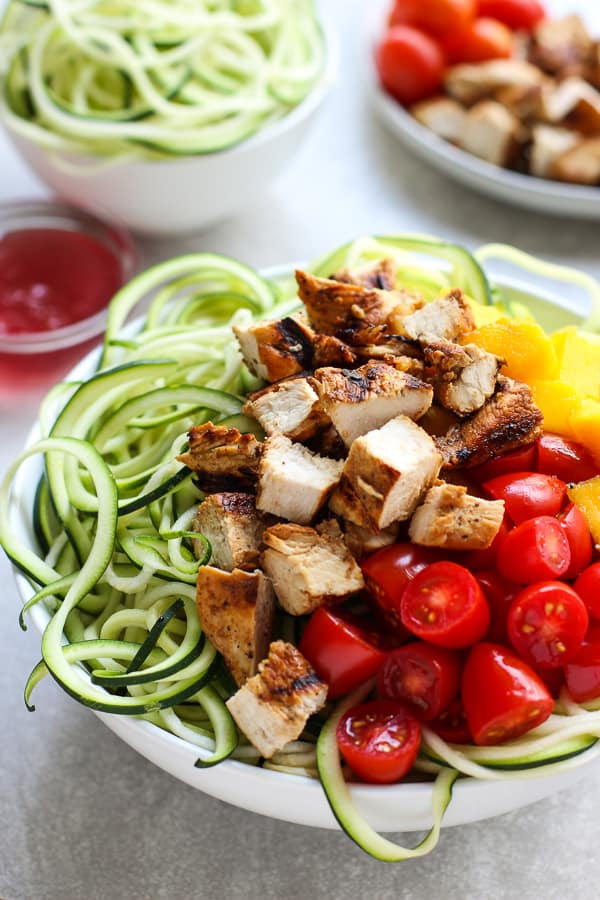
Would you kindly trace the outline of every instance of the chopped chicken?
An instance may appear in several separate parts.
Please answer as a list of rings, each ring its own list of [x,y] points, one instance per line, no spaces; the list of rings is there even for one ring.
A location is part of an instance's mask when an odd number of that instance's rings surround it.
[[[494,91],[493,98],[523,122],[537,117],[544,97],[545,84],[536,84],[534,85],[513,85],[500,88]]]
[[[434,300],[404,319],[404,333],[413,340],[417,340],[423,344],[428,344],[439,340],[456,341],[475,328],[475,322],[472,311],[462,291],[458,289],[454,289],[444,296]]]
[[[540,124],[535,126],[532,130],[532,142],[530,152],[530,170],[532,175],[550,179],[553,175],[555,163],[563,153],[569,150],[580,141],[580,135],[570,130],[553,126]]]
[[[438,547],[450,550],[484,549],[491,544],[499,530],[504,516],[504,501],[483,499],[468,495],[466,487],[440,482],[432,487],[426,495],[422,504],[415,510],[409,526],[409,536],[414,543],[430,547]]]
[[[289,742],[298,738],[302,732],[310,716],[317,712],[324,706],[327,695],[327,686],[316,674],[309,663],[293,645],[279,640],[271,644],[267,658],[260,663],[258,673],[248,681],[225,703],[240,729],[265,758],[269,758]]]
[[[360,285],[367,288],[375,288],[389,291],[395,289],[397,274],[397,266],[394,260],[388,257],[365,265],[361,267],[342,269],[332,275],[332,280],[349,284]]]
[[[503,360],[473,344],[460,345],[447,341],[437,341],[424,348],[425,363],[430,367],[430,375],[434,384],[435,398],[437,402],[457,415],[463,417],[479,409],[494,392],[496,385],[496,378]]]
[[[540,117],[546,122],[552,124],[562,123],[567,117],[571,117],[572,123],[577,127],[581,124],[577,121],[587,122],[587,126],[579,129],[593,132],[598,130],[598,125],[600,118],[600,95],[598,91],[583,79],[578,77],[571,77],[544,90],[540,110]]]
[[[250,395],[243,408],[245,414],[257,420],[267,435],[280,433],[296,441],[304,441],[312,437],[329,424],[330,420],[321,407],[318,396],[309,379],[304,376],[283,380]]]
[[[301,444],[293,443],[283,435],[275,434],[264,442],[258,475],[257,507],[264,511],[300,524],[309,524],[327,500],[330,493],[340,480],[343,462],[323,457],[313,453]]]
[[[445,78],[445,88],[451,97],[468,106],[493,95],[496,91],[508,88],[526,89],[539,87],[543,80],[542,74],[536,66],[524,61],[515,59],[498,59],[478,64],[463,64],[454,66],[448,69]]]
[[[408,417],[400,416],[389,421],[382,427],[357,438],[353,443],[338,487],[331,497],[330,508],[334,514],[339,515],[358,525],[375,530],[384,529],[394,522],[409,519],[426,490],[433,484],[440,470],[442,459],[431,437]]]
[[[320,432],[305,444],[313,453],[336,460],[344,460],[347,454],[347,448],[344,442],[333,425],[331,423],[329,427]]]
[[[318,369],[314,374],[315,384],[322,408],[329,417],[345,443],[349,446],[355,438],[381,426],[398,415],[404,415],[416,420],[426,412],[432,402],[433,390],[429,385],[384,363],[371,362],[355,370],[332,368]]]
[[[482,100],[470,109],[467,114],[460,144],[463,149],[492,164],[499,166],[507,166],[514,156],[518,147],[518,139],[520,131],[520,124],[518,118],[501,104],[493,100]]]
[[[286,317],[278,321],[270,321],[233,326],[234,333],[239,343],[244,360],[249,370],[260,379],[270,382],[277,381],[305,371],[312,366],[313,336],[312,330],[300,315]]]
[[[436,439],[436,444],[443,457],[444,465],[449,468],[476,465],[523,445],[531,443],[541,434],[543,415],[533,401],[530,388],[524,384],[500,375],[497,381],[497,390],[481,409],[459,424],[452,426],[445,435]]]
[[[532,63],[549,73],[563,76],[569,74],[579,74],[589,60],[593,51],[593,42],[586,26],[580,16],[573,14],[562,18],[545,18],[539,23],[534,32],[529,57]]]
[[[252,494],[237,492],[209,494],[199,506],[193,522],[193,530],[203,535],[209,543],[212,551],[210,561],[214,566],[227,571],[238,569],[250,571],[256,569],[259,559],[262,534],[267,524],[264,515],[257,510],[255,498]],[[202,556],[205,544],[194,538],[193,543],[196,556]]]
[[[400,371],[404,371],[417,377],[421,377],[423,373],[422,349],[418,342],[410,340],[399,335],[386,334],[383,342],[375,344],[366,344],[354,348],[358,360],[367,362],[377,360],[392,365]]]
[[[346,545],[354,557],[359,561],[368,555],[395,543],[398,537],[399,525],[395,523],[385,529],[373,531],[362,527],[350,521],[344,521],[344,538]]]
[[[588,185],[595,185],[600,184],[600,135],[599,137],[586,139],[558,157],[554,162],[553,171],[554,176],[562,181]]]
[[[241,684],[256,672],[258,663],[266,656],[272,631],[275,608],[275,598],[271,584],[261,571],[247,572],[235,569],[231,572],[225,572],[212,566],[201,566],[198,571],[197,588],[197,606],[200,623],[207,637],[220,653],[237,684]]]
[[[264,532],[263,541],[266,548],[262,555],[262,567],[271,580],[280,604],[286,612],[295,616],[308,614],[324,604],[340,603],[365,587],[361,570],[344,542],[339,526],[335,520],[328,520],[314,528],[288,523],[276,524]]]
[[[455,100],[449,97],[434,97],[434,98],[422,101],[412,106],[410,112],[423,125],[428,128],[435,134],[444,139],[453,143],[458,143],[462,135],[465,123],[466,112],[462,106]]]
[[[342,366],[351,366],[355,364],[357,360],[356,350],[338,338],[331,335],[319,334],[315,334],[313,344],[312,367],[317,368],[323,366],[333,365]]]
[[[456,415],[449,410],[441,406],[434,403],[423,417],[419,421],[419,425],[429,434],[433,436],[440,436],[445,435],[449,428],[459,421]]]
[[[236,429],[209,422],[199,426],[193,426],[188,433],[189,443],[189,450],[176,458],[194,471],[196,481],[201,489],[206,492],[234,490],[243,490],[254,485],[257,471],[260,446],[254,435],[249,433],[243,434]]]

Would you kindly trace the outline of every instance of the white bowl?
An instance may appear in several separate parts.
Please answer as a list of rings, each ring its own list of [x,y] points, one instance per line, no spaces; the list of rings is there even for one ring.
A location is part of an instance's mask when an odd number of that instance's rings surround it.
[[[196,769],[193,764],[202,751],[183,740],[147,722],[133,718],[96,712],[100,719],[123,740],[155,765],[193,787],[235,806],[275,818],[299,824],[334,829],[339,827],[331,812],[320,784],[310,778],[271,771],[230,760],[208,769]],[[586,774],[600,752],[599,744],[572,760],[573,768],[550,775],[539,769],[531,769],[531,777],[519,780],[510,777],[497,781],[481,781],[462,779],[455,785],[451,802],[445,815],[443,826],[454,826],[496,816],[527,805],[571,786]],[[431,826],[432,788],[428,783],[405,783],[390,786],[352,785],[351,792],[358,809],[379,831],[395,832],[421,830]],[[43,469],[42,456],[36,454],[20,467],[13,496],[11,512],[15,535],[35,549],[32,517],[35,488]],[[507,292],[512,300],[531,304],[539,315],[557,307],[565,310],[565,322],[572,322],[574,314],[583,313],[581,307],[524,282],[504,279],[495,279]],[[94,373],[99,351],[94,351],[83,359],[68,377],[73,380],[84,379]],[[35,627],[41,634],[49,620],[49,614],[41,603],[29,612]],[[17,573],[16,578],[19,592],[24,602],[32,596],[32,588],[28,581]],[[283,274],[282,269],[265,272],[265,277],[277,277]],[[33,443],[39,434],[35,427],[27,444]]]
[[[61,197],[106,219],[127,227],[140,234],[154,236],[184,234],[205,228],[261,201],[274,179],[285,167],[305,138],[336,76],[338,68],[338,43],[335,31],[324,21],[326,48],[325,69],[319,82],[299,105],[282,118],[264,128],[248,139],[224,151],[170,160],[134,160],[115,163],[90,155],[75,154],[44,148],[3,122],[6,131],[22,157],[34,172]]]

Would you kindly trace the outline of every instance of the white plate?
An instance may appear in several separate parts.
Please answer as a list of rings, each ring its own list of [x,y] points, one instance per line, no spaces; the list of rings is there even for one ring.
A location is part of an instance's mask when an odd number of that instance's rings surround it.
[[[429,163],[455,180],[488,195],[512,204],[541,212],[587,219],[600,219],[600,188],[566,184],[515,172],[493,165],[447,142],[422,125],[381,88],[373,60],[373,49],[378,38],[384,30],[387,13],[391,5],[390,0],[373,0],[369,13],[367,33],[368,41],[366,49],[368,89],[373,107],[384,124],[403,144]],[[584,17],[595,33],[600,35],[600,8],[586,0],[574,0],[568,3],[556,0],[545,4],[548,8],[556,10],[556,14],[577,11]]]
[[[234,761],[227,761],[213,768],[201,770],[193,767],[199,750],[185,741],[143,720],[96,712],[100,719],[125,742],[160,768],[195,788],[238,807],[293,823],[333,829],[338,827],[319,783],[308,778],[269,771]],[[443,825],[454,826],[499,815],[527,805],[571,786],[585,775],[589,766],[599,755],[593,748],[578,758],[578,768],[548,776],[539,769],[532,770],[532,777],[523,780],[509,779],[494,782],[465,779],[457,782]],[[418,783],[387,786],[352,785],[351,791],[358,808],[373,826],[381,831],[395,832],[421,830],[431,826],[431,785]],[[42,457],[36,454],[19,469],[11,510],[15,534],[35,549],[35,538],[32,527],[32,510],[36,485],[42,473]],[[563,299],[527,286],[525,282],[503,279],[502,284],[510,293],[511,299],[534,303],[540,313],[548,303],[565,309],[565,321],[572,322],[576,304],[566,305]],[[96,351],[83,358],[68,377],[74,380],[83,379],[93,374],[98,355]],[[36,628],[41,634],[49,620],[49,613],[39,604],[29,614]],[[24,602],[33,594],[29,581],[17,573],[16,578],[19,592]],[[277,277],[290,270],[286,268],[266,271],[266,277]],[[39,434],[35,426],[27,443],[32,444]]]

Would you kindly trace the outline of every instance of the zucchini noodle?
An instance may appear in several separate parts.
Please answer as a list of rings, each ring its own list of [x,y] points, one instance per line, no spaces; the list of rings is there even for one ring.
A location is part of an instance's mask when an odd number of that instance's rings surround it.
[[[303,100],[323,76],[326,49],[312,0],[196,0],[114,0],[48,0],[44,3],[11,0],[6,11],[0,34],[4,75],[2,114],[12,128],[50,149],[86,153],[116,159],[210,153],[230,147],[285,115]]]

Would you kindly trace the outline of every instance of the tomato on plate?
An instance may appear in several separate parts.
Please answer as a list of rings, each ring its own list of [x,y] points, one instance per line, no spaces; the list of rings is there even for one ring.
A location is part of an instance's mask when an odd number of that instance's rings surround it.
[[[553,710],[553,699],[542,679],[522,660],[512,651],[500,645],[487,642],[481,642],[472,646],[463,671],[461,695],[469,728],[476,744],[481,745],[498,744],[518,737],[545,721]]]
[[[517,472],[505,474],[484,482],[483,487],[487,494],[496,500],[504,500],[506,513],[516,525],[536,516],[554,516],[560,512],[566,493],[566,484],[557,477],[538,473]]]
[[[531,444],[512,451],[469,469],[469,474],[476,479],[480,484],[484,482],[508,473],[534,471],[536,467],[536,444]]]
[[[565,532],[569,544],[571,555],[571,563],[563,577],[567,580],[575,579],[591,562],[593,554],[593,544],[586,517],[575,504],[570,504],[563,514],[557,517]]]
[[[600,638],[585,642],[575,657],[565,665],[564,670],[566,685],[570,695],[575,702],[582,703],[600,697]]]
[[[591,618],[595,620],[600,620],[600,562],[596,562],[586,568],[579,576],[574,584],[574,589],[583,601]]]
[[[452,649],[460,649],[468,646],[483,636],[489,627],[490,612],[481,588],[472,573],[462,566],[452,562],[435,562],[419,573],[406,586],[401,602],[401,620],[405,627],[415,635],[434,644]]]
[[[361,704],[348,710],[341,718],[336,729],[336,737],[341,754],[354,773],[366,782],[383,784],[397,781],[410,770],[418,753],[421,735],[418,721],[405,707],[392,701],[378,700]]]
[[[499,548],[496,563],[498,570],[505,578],[523,584],[529,584],[539,581],[559,578],[565,575],[571,563],[571,553],[568,540],[564,529],[556,518],[547,516],[540,516],[528,520],[516,526],[508,534]]]
[[[490,625],[484,637],[485,640],[497,643],[508,643],[507,619],[510,607],[521,586],[510,581],[495,571],[487,570],[476,572],[476,577],[482,589],[490,610]]]
[[[465,551],[461,552],[461,562],[470,570],[476,572],[489,569],[495,566],[499,549],[504,540],[509,533],[510,528],[507,516],[505,514],[500,527],[492,543],[489,547],[477,550]]]
[[[409,105],[430,96],[438,91],[442,84],[445,62],[442,50],[434,39],[427,34],[412,27],[398,24],[387,32],[377,48],[375,58],[381,84],[388,93],[401,103]]]
[[[437,717],[449,704],[458,692],[462,667],[460,655],[455,651],[440,647],[421,641],[416,641],[394,650],[389,653],[378,675],[377,690],[382,698],[399,702],[407,706],[420,721],[427,722]]]
[[[442,38],[442,48],[449,64],[464,63],[476,63],[498,58],[509,58],[513,52],[513,37],[511,31],[499,21],[491,18],[479,18],[460,29],[453,30]]]
[[[555,581],[545,581],[525,587],[512,602],[508,617],[508,630],[510,641],[520,656],[537,669],[561,667],[575,657],[580,649],[588,627],[589,618],[584,602],[570,585]]]
[[[401,25],[410,25],[424,30],[436,36],[442,35],[455,28],[465,26],[474,19],[476,11],[476,0],[419,0],[396,0],[391,12],[389,22],[390,26]]]
[[[317,673],[329,685],[328,698],[334,699],[348,692],[373,677],[378,671],[385,659],[386,653],[377,646],[371,636],[341,615],[325,607],[320,607],[310,617],[299,643],[299,650],[311,664]]]
[[[499,20],[513,30],[519,30],[532,31],[538,23],[545,18],[545,11],[543,5],[537,0],[478,0],[478,15]]]
[[[462,698],[459,696],[454,699],[445,710],[444,709],[436,719],[428,723],[429,728],[445,741],[456,744],[465,744],[472,743],[472,736],[467,721]]]
[[[596,465],[590,452],[581,444],[551,433],[545,433],[537,439],[537,468],[539,472],[557,476],[566,482],[578,482],[590,479],[599,474],[600,468]]]

